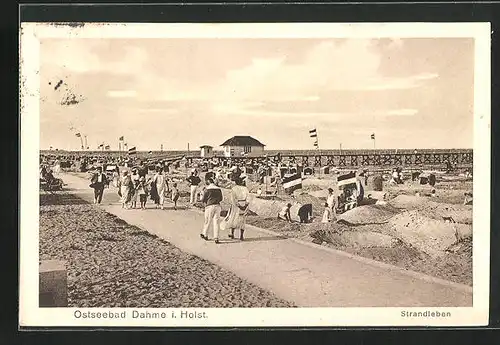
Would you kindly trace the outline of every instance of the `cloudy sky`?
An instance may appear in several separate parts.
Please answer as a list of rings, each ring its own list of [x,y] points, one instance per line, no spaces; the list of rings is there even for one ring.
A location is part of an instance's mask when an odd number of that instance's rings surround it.
[[[70,39],[43,39],[41,43],[41,97],[40,110],[41,148],[78,149],[80,144],[75,132],[88,136],[88,144],[92,149],[102,142],[117,150],[119,136],[124,136],[129,147],[136,146],[140,150],[159,149],[162,143],[165,149],[186,149],[189,142],[191,149],[206,144],[217,147],[225,140],[235,135],[251,135],[267,145],[268,149],[304,149],[313,148],[308,132],[312,127],[318,130],[320,148],[363,148],[374,148],[370,133],[376,133],[376,148],[471,148],[473,144],[473,97],[474,41],[467,38],[347,39],[99,39],[74,38]],[[75,95],[78,104],[61,104],[69,96]]]

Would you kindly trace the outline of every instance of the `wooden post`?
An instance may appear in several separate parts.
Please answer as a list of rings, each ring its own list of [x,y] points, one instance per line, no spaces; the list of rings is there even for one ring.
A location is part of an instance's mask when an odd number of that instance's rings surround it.
[[[45,261],[42,261],[39,266],[39,307],[67,307],[68,302],[67,299],[67,273],[64,262],[56,260],[49,260]]]

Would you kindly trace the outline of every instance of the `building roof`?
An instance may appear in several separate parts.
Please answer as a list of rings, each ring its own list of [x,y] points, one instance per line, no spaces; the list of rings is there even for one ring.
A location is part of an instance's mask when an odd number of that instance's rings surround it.
[[[200,146],[200,148],[214,148],[212,146],[208,145],[204,145]]]
[[[219,146],[259,146],[264,147],[265,145],[260,142],[256,139],[252,137],[248,136],[235,136],[227,140],[222,144]]]

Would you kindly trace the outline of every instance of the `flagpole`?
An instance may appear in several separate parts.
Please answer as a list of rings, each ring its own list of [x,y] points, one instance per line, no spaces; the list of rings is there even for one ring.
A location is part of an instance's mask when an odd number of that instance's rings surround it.
[[[319,141],[319,137],[317,129],[316,130],[316,145],[317,143],[316,147],[318,151],[320,150]]]
[[[319,156],[320,166],[319,165],[320,171],[321,173],[321,152],[319,144],[319,137],[317,129],[316,130],[316,136],[317,134],[316,140],[317,148],[317,152]],[[314,173],[315,173],[315,169],[313,168]]]

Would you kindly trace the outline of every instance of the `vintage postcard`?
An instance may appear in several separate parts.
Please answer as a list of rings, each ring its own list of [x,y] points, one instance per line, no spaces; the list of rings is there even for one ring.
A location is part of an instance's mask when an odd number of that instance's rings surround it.
[[[20,326],[60,327],[65,326],[203,327],[468,326],[488,324],[489,301],[490,165],[490,23],[234,24],[182,24],[22,23],[20,36],[21,118]]]

